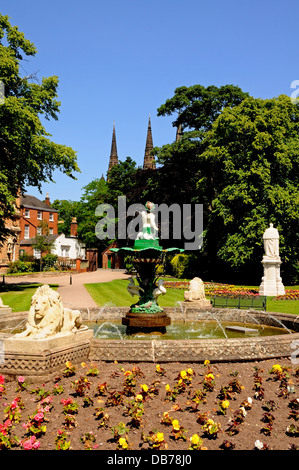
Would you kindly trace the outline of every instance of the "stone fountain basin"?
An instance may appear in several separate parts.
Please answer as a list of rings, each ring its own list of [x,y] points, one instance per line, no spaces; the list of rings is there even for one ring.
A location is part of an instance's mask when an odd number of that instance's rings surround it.
[[[282,314],[249,310],[208,308],[203,311],[183,303],[180,308],[164,308],[165,312],[169,315],[172,321],[178,321],[191,322],[198,319],[199,315],[201,320],[210,319],[210,313],[217,314],[218,320],[226,322],[251,323],[254,329],[257,322],[263,325],[278,327],[280,322],[293,332],[274,336],[253,336],[241,338],[168,340],[128,339],[96,339],[90,333],[89,342],[88,360],[93,361],[143,362],[202,362],[207,359],[213,362],[233,362],[257,360],[285,357],[293,357],[299,344],[299,325],[298,316],[290,314]],[[84,322],[101,321],[120,321],[127,311],[128,307],[105,307],[107,308],[80,309]],[[0,314],[0,331],[3,331],[5,327],[17,325],[23,319],[27,318],[27,311],[13,314]],[[0,333],[0,341],[4,342],[12,336],[8,333]]]

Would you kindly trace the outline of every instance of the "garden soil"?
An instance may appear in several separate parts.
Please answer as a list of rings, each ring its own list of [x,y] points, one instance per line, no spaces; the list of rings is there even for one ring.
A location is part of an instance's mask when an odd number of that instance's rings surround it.
[[[104,362],[81,364],[76,365],[75,375],[66,378],[62,371],[43,384],[30,382],[20,392],[17,381],[4,381],[5,388],[0,399],[0,424],[5,421],[5,409],[18,395],[22,399],[21,420],[10,432],[25,442],[29,436],[24,426],[37,411],[41,398],[47,396],[52,408],[45,414],[46,433],[38,437],[41,450],[55,450],[58,430],[66,432],[70,449],[77,450],[91,449],[98,450],[118,450],[119,442],[113,431],[122,421],[127,429],[125,434],[130,450],[156,450],[160,448],[151,448],[150,436],[157,432],[163,433],[164,439],[161,449],[188,451],[191,436],[197,434],[202,440],[201,448],[209,450],[256,450],[256,441],[260,441],[263,450],[278,450],[299,449],[298,416],[299,380],[298,367],[288,359],[284,358],[254,362],[205,364],[191,363],[170,363],[160,364],[162,374],[157,372],[155,363],[108,363]],[[139,422],[132,422],[127,406],[143,391],[143,405],[144,411]],[[74,417],[73,426],[67,428],[62,400],[70,398],[78,404],[78,410]],[[211,373],[216,383],[205,393],[197,407],[192,399],[196,390],[204,390],[204,378]],[[181,371],[187,371],[188,367],[187,377],[192,380],[180,382],[183,386],[170,400],[165,388],[168,384],[171,391],[177,390]],[[82,377],[88,380],[89,387],[83,396],[76,395],[75,382]],[[172,424],[161,423],[165,411],[172,420],[178,420],[182,435],[174,434]],[[213,420],[219,427],[217,434],[208,435],[204,432],[203,425],[209,419]],[[229,394],[229,405],[225,415],[219,412],[219,402],[225,391]],[[125,388],[125,381],[130,375],[128,371],[133,372],[134,377],[133,386]],[[273,366],[279,364],[283,370],[278,374],[269,373]],[[97,385],[106,383],[107,391],[101,394]],[[93,367],[100,372],[96,376],[87,375]],[[248,408],[244,407],[244,401],[248,402],[248,397],[252,398],[252,406]],[[101,413],[97,416],[100,407],[107,418],[103,422]],[[93,439],[84,442],[86,432],[89,437],[94,435]],[[53,393],[60,386],[60,394]],[[231,419],[235,419],[235,426],[231,426]],[[18,450],[23,447],[19,445],[12,450]]]

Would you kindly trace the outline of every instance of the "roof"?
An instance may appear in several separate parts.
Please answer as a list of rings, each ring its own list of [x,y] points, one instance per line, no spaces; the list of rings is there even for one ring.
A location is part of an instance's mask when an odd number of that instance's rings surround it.
[[[25,239],[21,240],[20,245],[32,245],[36,244],[36,237],[32,238],[27,238],[29,239],[23,238]],[[53,243],[59,236],[59,234],[54,234],[52,235],[48,235],[44,236],[47,243]]]
[[[39,199],[34,196],[28,195],[29,194],[24,194],[21,198],[20,205],[24,207],[33,209],[46,211],[53,212],[57,212],[59,211],[55,209],[48,205],[44,202],[39,200]]]

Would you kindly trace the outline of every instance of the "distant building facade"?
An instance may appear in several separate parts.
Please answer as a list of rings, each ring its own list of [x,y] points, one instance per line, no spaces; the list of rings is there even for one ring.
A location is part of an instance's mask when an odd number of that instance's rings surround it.
[[[40,254],[35,250],[33,246],[36,242],[36,237],[39,235],[45,235],[46,232],[49,239],[49,241],[54,241],[58,234],[58,210],[51,207],[48,192],[44,202],[33,196],[25,194],[21,197],[20,206],[21,215],[20,222],[20,256],[25,253],[29,255],[33,255],[35,258],[39,258]]]

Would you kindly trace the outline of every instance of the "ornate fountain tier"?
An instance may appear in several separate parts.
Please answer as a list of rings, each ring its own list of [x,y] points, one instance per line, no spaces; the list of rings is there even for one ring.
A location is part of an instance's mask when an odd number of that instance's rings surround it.
[[[169,326],[171,321],[168,316],[158,304],[157,300],[159,296],[165,294],[166,290],[163,286],[163,280],[159,280],[156,271],[157,267],[163,262],[163,255],[168,252],[178,253],[185,250],[174,248],[163,249],[159,244],[159,240],[155,235],[157,229],[152,211],[154,207],[153,203],[147,202],[145,206],[146,210],[141,213],[143,222],[143,226],[142,231],[138,234],[133,247],[114,248],[113,251],[121,253],[127,256],[131,256],[134,267],[136,271],[136,277],[138,284],[135,284],[133,277],[129,278],[130,282],[127,289],[130,294],[139,296],[139,301],[131,305],[129,311],[126,316],[122,318],[122,324],[127,326],[130,332],[137,332],[142,331],[147,332],[158,331],[165,334],[167,324]]]

